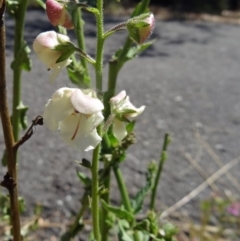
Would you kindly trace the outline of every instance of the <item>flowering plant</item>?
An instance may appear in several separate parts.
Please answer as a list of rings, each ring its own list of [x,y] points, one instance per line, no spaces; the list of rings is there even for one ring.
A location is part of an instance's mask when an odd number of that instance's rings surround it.
[[[50,130],[59,133],[61,138],[71,147],[81,152],[92,150],[92,161],[84,159],[79,163],[91,172],[91,179],[79,171],[78,175],[85,186],[80,210],[72,227],[62,235],[61,240],[70,241],[83,229],[84,225],[81,221],[86,210],[90,209],[92,216],[92,231],[90,240],[101,241],[111,240],[110,231],[117,230],[118,241],[133,241],[149,240],[172,241],[176,230],[174,226],[163,226],[159,223],[155,208],[156,191],[163,164],[166,159],[166,150],[170,140],[166,133],[160,160],[158,165],[150,163],[146,177],[146,185],[139,190],[134,198],[130,199],[124,179],[119,165],[125,160],[127,150],[136,140],[134,132],[135,120],[145,109],[144,105],[138,108],[133,105],[125,90],[116,95],[117,77],[123,65],[149,47],[154,41],[146,42],[153,30],[155,22],[154,15],[148,12],[149,0],[142,0],[137,6],[129,20],[106,31],[104,29],[103,0],[97,0],[97,6],[93,7],[83,3],[68,1],[47,0],[46,5],[42,3],[46,11],[49,20],[53,26],[58,26],[58,32],[50,31],[40,33],[33,42],[33,49],[37,56],[48,68],[53,70],[50,80],[55,80],[60,73],[61,68],[67,68],[70,81],[77,86],[73,88],[63,87],[55,91],[50,99],[46,103],[40,116],[35,119],[24,136],[20,139],[18,138],[20,117],[25,115],[27,109],[19,102],[17,108],[21,109],[21,116],[18,111],[13,115],[12,126],[13,124],[15,143],[12,134],[10,119],[7,110],[6,94],[2,92],[1,115],[5,136],[8,172],[1,184],[9,190],[10,194],[12,213],[11,219],[13,230],[13,240],[18,241],[22,240],[20,233],[20,223],[18,205],[18,198],[16,164],[17,148],[31,138],[33,132],[33,126],[43,125]],[[108,90],[103,90],[103,53],[105,40],[120,29],[126,29],[129,35],[123,47],[118,50],[109,61],[109,67]],[[93,14],[96,19],[96,53],[95,58],[87,54],[84,38],[82,15],[82,10]],[[116,177],[121,198],[121,206],[113,206],[110,201],[111,173]],[[151,202],[148,211],[140,221],[135,216],[141,211],[145,197],[149,192],[151,196]],[[20,79],[19,69],[30,65],[26,52],[27,48],[23,48],[23,54],[26,58],[24,65],[17,65],[17,60],[14,66]],[[71,41],[67,34],[67,29],[74,29],[78,42],[78,46]],[[1,86],[5,86],[5,71],[2,64],[0,71],[2,75]],[[89,73],[89,65],[93,66],[95,73],[95,81],[93,81]],[[24,16],[27,1],[23,0],[24,4],[19,6]],[[0,13],[2,17],[5,9],[5,0],[0,6]],[[20,20],[24,23],[24,17]],[[3,39],[3,31],[0,38]]]

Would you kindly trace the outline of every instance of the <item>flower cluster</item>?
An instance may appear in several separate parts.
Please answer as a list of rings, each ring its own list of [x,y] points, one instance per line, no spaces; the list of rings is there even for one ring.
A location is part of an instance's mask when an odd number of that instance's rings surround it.
[[[64,141],[79,151],[88,151],[93,149],[101,142],[102,138],[97,131],[97,127],[103,122],[104,118],[103,113],[104,106],[102,102],[98,97],[95,91],[91,90],[83,90],[76,88],[69,88],[65,87],[57,90],[53,95],[46,105],[43,114],[44,124],[52,131],[59,131],[60,135]],[[68,66],[72,61],[71,56],[76,50],[79,51],[71,41],[68,36],[51,31],[41,33],[37,36],[33,44],[33,48],[39,58],[48,68],[53,70],[50,80],[55,80],[62,68]],[[126,127],[126,123],[143,112],[146,106],[135,107],[131,102],[124,89],[117,95],[113,97],[109,100],[111,109],[111,121],[113,133],[120,143],[127,134]],[[126,22],[126,26],[129,33],[130,38],[138,44],[142,44],[150,35],[154,26],[154,15],[148,13],[133,18]],[[71,15],[68,10],[67,6],[54,0],[46,0],[46,12],[50,22],[55,26],[60,25],[68,29],[74,28]],[[82,57],[88,57],[86,54]]]

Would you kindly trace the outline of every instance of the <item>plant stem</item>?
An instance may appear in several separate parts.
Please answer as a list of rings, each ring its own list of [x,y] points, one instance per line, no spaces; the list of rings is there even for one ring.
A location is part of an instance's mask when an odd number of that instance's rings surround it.
[[[16,65],[13,70],[13,99],[12,116],[12,120],[13,132],[15,141],[19,140],[20,118],[20,113],[18,109],[17,108],[19,105],[21,101],[21,78],[22,68],[20,65]],[[24,29],[25,15],[28,3],[28,0],[23,0],[19,3],[19,7],[16,14],[15,19],[15,23],[14,44],[14,59],[16,59],[19,53],[19,50],[23,47],[24,39],[23,40]]]
[[[103,208],[102,210],[101,221],[101,230],[102,240],[104,241],[108,241],[108,238],[109,226],[106,221],[107,221],[108,216],[108,212],[107,210]],[[108,190],[107,192],[102,195],[102,199],[108,204],[109,203],[110,195],[110,178],[111,168],[105,165],[105,169],[107,169],[104,179],[104,188]]]
[[[122,199],[123,204],[126,210],[130,212],[132,212],[131,204],[130,201],[127,189],[123,178],[122,173],[118,165],[114,165],[113,169],[114,171],[115,176],[118,184],[119,189]]]
[[[82,12],[80,8],[77,8],[77,16],[78,20],[77,22],[77,26],[75,26],[75,31],[77,39],[78,45],[78,46],[82,51],[86,53],[86,48],[84,34],[84,22],[82,18]],[[88,65],[87,62],[85,58],[81,58],[81,63],[85,70],[85,73],[88,78],[89,80],[90,78],[88,69]]]
[[[102,80],[103,62],[103,52],[104,38],[103,19],[103,0],[97,0],[97,8],[99,12],[98,14],[95,14],[96,18],[97,26],[97,42],[96,61],[95,71],[96,73],[96,86],[97,90],[102,91]]]
[[[100,233],[99,214],[99,196],[98,191],[99,187],[98,166],[99,158],[99,154],[101,147],[100,143],[94,150],[93,152],[92,163],[92,200],[91,207],[92,211],[93,227],[94,238],[96,241],[100,241],[101,239]]]
[[[164,141],[162,149],[160,156],[160,158],[157,173],[155,178],[154,185],[152,191],[151,197],[150,208],[152,211],[155,207],[155,201],[156,197],[157,189],[161,175],[163,168],[163,166],[167,158],[166,153],[168,145],[170,142],[169,134],[167,132],[164,137]]]
[[[0,58],[0,110],[2,125],[4,136],[6,149],[7,161],[8,172],[9,176],[13,179],[12,182],[13,185],[8,187],[10,197],[11,217],[11,222],[13,233],[14,241],[21,241],[20,228],[20,218],[18,202],[18,191],[17,182],[16,159],[16,155],[13,148],[15,142],[14,139],[8,108],[7,102],[6,79],[6,74],[5,49],[6,45],[5,32],[4,20],[5,4],[5,0],[0,1]]]
[[[101,239],[99,217],[99,196],[98,192],[99,186],[98,165],[100,155],[101,145],[102,144],[98,144],[98,146],[94,149],[93,153],[92,162],[92,201],[91,205],[93,222],[93,228],[94,238],[96,241],[100,241]],[[103,25],[103,0],[97,0],[97,7],[98,11],[99,12],[95,13],[97,25],[97,37],[96,60],[95,70],[96,82],[96,86],[97,90],[102,91],[102,83],[103,61],[103,47],[104,41],[103,36],[104,32]],[[102,126],[101,125],[97,128],[99,136],[102,136]]]
[[[123,204],[125,208],[128,212],[132,213],[132,209],[128,193],[124,180],[122,173],[118,165],[117,164],[113,166],[114,173],[117,180],[118,185],[120,192]],[[133,235],[135,241],[140,241],[140,239],[137,231],[135,231]],[[135,223],[135,221],[134,221],[129,225],[133,226]]]

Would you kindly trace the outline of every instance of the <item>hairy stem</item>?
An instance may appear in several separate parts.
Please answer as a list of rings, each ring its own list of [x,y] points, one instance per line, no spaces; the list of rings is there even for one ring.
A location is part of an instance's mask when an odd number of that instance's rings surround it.
[[[99,196],[98,192],[99,186],[99,178],[98,174],[99,164],[98,166],[99,158],[99,154],[101,147],[100,143],[94,150],[93,152],[92,163],[92,200],[91,207],[92,211],[93,227],[94,240],[99,241],[101,240],[100,230],[99,215]]]
[[[96,18],[97,26],[97,42],[96,61],[95,71],[96,75],[96,86],[97,90],[102,91],[102,81],[103,63],[103,53],[104,37],[103,18],[103,0],[97,0],[97,8],[99,12],[98,14],[95,14]]]
[[[15,143],[9,114],[7,102],[6,79],[6,74],[5,49],[6,45],[5,32],[4,18],[5,6],[5,0],[0,1],[0,111],[3,131],[6,149],[7,160],[8,174],[4,176],[7,177],[7,176],[11,178],[11,183],[8,182],[9,186],[4,186],[8,188],[10,197],[11,215],[11,222],[14,241],[21,241],[20,228],[20,218],[18,202],[17,174],[16,167],[16,155],[13,148]],[[5,179],[1,184],[1,185],[5,185],[4,184]]]
[[[18,109],[17,108],[19,105],[21,101],[21,78],[22,68],[19,64],[13,67],[13,99],[12,116],[12,120],[13,132],[15,141],[19,140],[20,118],[20,113]],[[14,59],[18,58],[19,50],[23,48],[24,40],[23,38],[24,30],[25,15],[28,3],[28,0],[23,0],[19,3],[19,7],[16,14],[15,19],[15,23],[14,44]]]

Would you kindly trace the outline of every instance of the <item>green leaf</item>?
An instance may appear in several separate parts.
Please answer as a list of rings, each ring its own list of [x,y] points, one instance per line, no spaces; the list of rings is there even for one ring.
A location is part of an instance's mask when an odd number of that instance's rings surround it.
[[[118,235],[118,240],[121,241],[132,241],[134,240],[133,238],[131,234],[130,236],[129,232],[128,234],[124,227],[122,220],[119,220],[118,225],[119,230]]]
[[[92,180],[83,173],[79,171],[77,171],[77,175],[80,181],[87,187],[91,186]]]
[[[173,236],[177,234],[178,230],[177,227],[170,223],[165,223],[167,224],[164,224],[162,228],[163,232],[165,235],[164,234],[163,238],[167,238],[168,239],[173,238]]]
[[[152,189],[154,183],[155,177],[156,169],[150,168],[148,168],[148,171],[146,175],[146,182],[145,186],[144,186],[139,190],[135,196],[131,201],[132,207],[134,211],[134,213],[139,213],[137,212],[141,211],[144,200],[149,191]]]
[[[82,66],[80,62],[75,64],[72,62],[71,64],[67,66],[68,75],[72,83],[76,85],[81,88],[89,88],[90,86],[90,78],[86,75],[85,74],[85,70],[83,66]]]
[[[71,50],[67,51],[63,53],[62,54],[57,60],[56,63],[59,63],[64,61],[70,58],[71,56],[74,52],[74,50]]]
[[[45,11],[46,7],[45,3],[41,0],[36,0],[34,1],[40,5],[38,6],[41,6]]]
[[[24,70],[26,71],[30,71],[32,66],[32,63],[30,58],[29,55],[31,51],[29,47],[27,45],[26,41],[23,41],[22,45],[17,54],[15,59],[14,60],[11,65],[11,67],[14,71],[14,69],[20,67]]]
[[[82,162],[78,162],[79,164],[89,169],[91,169],[92,165],[91,167],[91,162],[84,158],[83,157]]]
[[[104,200],[101,200],[104,210],[105,209],[110,212],[111,212],[117,216],[118,218],[127,220],[128,222],[132,222],[134,217],[133,216],[131,213],[121,208],[112,206],[107,204]]]
[[[136,22],[138,21],[133,21],[128,24],[128,29],[131,30],[131,29],[136,30],[140,29],[144,27],[148,27],[150,24],[146,22],[142,21]]]
[[[141,8],[142,2],[139,2],[135,8],[132,14],[131,13],[131,17],[134,17],[138,15],[143,13],[141,10],[140,12]],[[149,12],[149,10],[147,9],[145,9],[144,12]]]
[[[134,121],[127,123],[126,128],[127,133],[129,133],[133,132],[135,125],[136,122]]]
[[[26,106],[22,103],[22,100],[19,105],[16,109],[19,111],[20,119],[20,123],[18,123],[22,126],[21,127],[23,130],[27,128],[28,124],[27,122],[27,118],[26,114],[28,109],[30,108]]]
[[[134,58],[141,53],[151,46],[155,41],[156,40],[151,40],[153,41],[149,41],[144,43],[143,44],[131,47],[126,55],[121,61],[119,64],[121,68],[123,65],[123,64],[130,60]],[[120,53],[120,50],[116,52],[115,57],[117,58]]]
[[[150,230],[150,221],[146,219],[140,222],[135,225],[134,225],[133,229],[135,230],[148,231]]]

